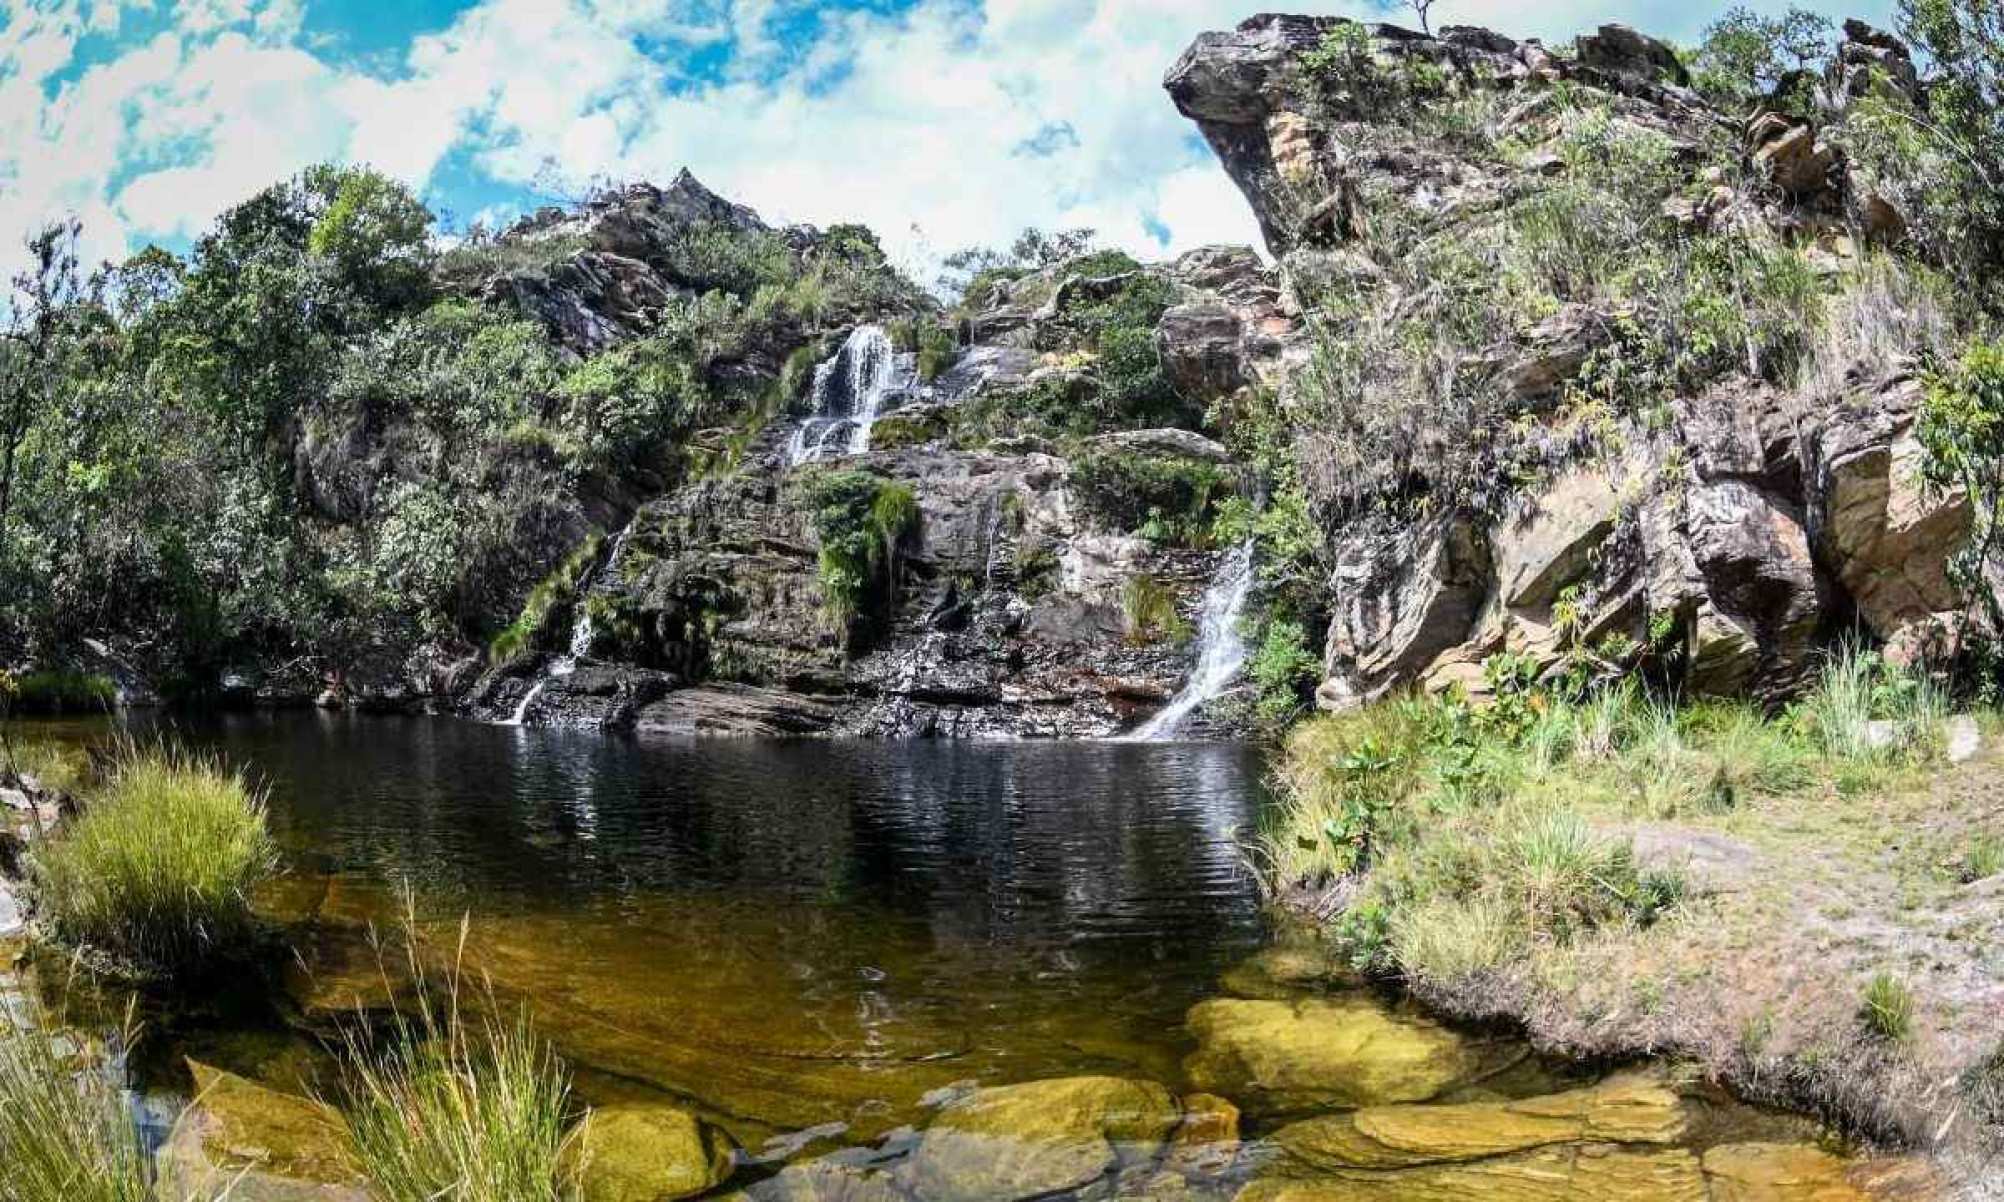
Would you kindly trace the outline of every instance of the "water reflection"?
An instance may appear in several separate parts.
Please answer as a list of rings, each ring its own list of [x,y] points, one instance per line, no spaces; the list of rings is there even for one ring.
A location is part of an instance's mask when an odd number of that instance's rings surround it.
[[[392,919],[398,882],[412,883],[422,916],[447,936],[461,913],[472,915],[470,951],[504,996],[523,1000],[574,1062],[693,1099],[748,1134],[843,1121],[856,1133],[914,1120],[919,1097],[950,1084],[1110,1071],[1168,1078],[1188,1046],[1181,1018],[1262,935],[1260,911],[1233,842],[1261,806],[1258,755],[1238,745],[647,741],[446,721],[312,715],[239,715],[177,732],[251,767],[271,784],[273,828],[299,873],[332,881],[322,917]]]

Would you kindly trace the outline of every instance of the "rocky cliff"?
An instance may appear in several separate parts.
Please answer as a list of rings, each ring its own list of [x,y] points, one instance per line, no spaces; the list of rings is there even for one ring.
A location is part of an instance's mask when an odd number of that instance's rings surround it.
[[[246,697],[457,709],[493,720],[691,732],[1084,737],[1128,733],[1200,682],[1190,734],[1284,720],[1298,704],[1350,707],[1407,687],[1487,689],[1499,674],[1590,679],[1637,672],[1690,692],[1786,696],[1831,639],[1857,631],[1911,656],[1939,641],[1962,605],[1946,564],[1972,522],[1964,499],[1919,484],[1917,360],[1952,337],[1951,303],[1907,247],[1908,203],[1851,155],[1847,121],[1860,97],[1918,88],[1909,53],[1890,36],[1852,22],[1829,67],[1741,115],[1706,102],[1669,46],[1614,25],[1561,48],[1458,26],[1434,36],[1331,18],[1266,15],[1197,39],[1164,81],[1258,215],[1268,251],[1210,247],[1158,265],[1062,242],[988,264],[950,309],[892,269],[866,229],[775,228],[684,174],[666,188],[633,184],[444,254],[432,269],[433,308],[374,340],[350,337],[352,361],[289,428],[289,468],[336,582],[364,578],[340,559],[438,543],[462,548],[422,613],[387,602],[348,633],[225,681]],[[456,380],[499,372],[458,400],[430,393],[448,358]],[[398,562],[374,570],[404,595],[429,579]]]
[[[1260,218],[1294,332],[1280,352],[1284,419],[1303,434],[1299,466],[1325,530],[1329,624],[1319,702],[1340,709],[1409,685],[1483,687],[1485,664],[1508,652],[1520,671],[1662,672],[1694,691],[1784,696],[1831,637],[1858,629],[1908,655],[1922,649],[1959,609],[1945,564],[1970,522],[1963,498],[1925,493],[1917,473],[1915,356],[1938,345],[1942,317],[1901,259],[1902,213],[1843,152],[1847,107],[1871,88],[1914,88],[1914,66],[1898,41],[1854,21],[1800,116],[1769,103],[1744,120],[1700,100],[1671,47],[1612,25],[1563,50],[1470,27],[1445,27],[1438,37],[1332,19],[1265,15],[1198,40],[1167,74],[1167,91],[1201,130]]]

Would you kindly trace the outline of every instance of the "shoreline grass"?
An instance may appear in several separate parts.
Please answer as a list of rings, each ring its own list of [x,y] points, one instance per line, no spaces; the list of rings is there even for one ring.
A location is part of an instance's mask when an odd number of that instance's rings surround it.
[[[416,988],[412,1014],[398,1009],[385,1032],[360,1021],[346,1035],[349,1076],[336,1108],[342,1117],[355,1169],[372,1183],[372,1196],[388,1202],[575,1202],[584,1165],[572,1153],[577,1131],[569,1125],[573,1103],[568,1069],[531,1028],[525,1011],[509,1022],[496,1018],[492,996],[478,1020],[462,1012],[464,977],[457,958],[438,988],[426,978],[413,917],[406,917],[404,942]],[[460,943],[462,953],[467,929],[462,920]]]
[[[80,817],[32,848],[30,873],[37,923],[57,942],[107,955],[122,969],[145,975],[179,978],[240,957],[256,943],[259,929],[249,903],[250,890],[277,870],[276,850],[267,828],[263,797],[243,776],[210,759],[165,747],[127,747],[118,752],[105,781]]]
[[[18,1019],[0,1019],[0,1180],[0,1202],[153,1202],[146,1155],[118,1080],[101,1066],[66,1049],[67,1040]]]
[[[1497,696],[1481,709],[1457,697],[1392,699],[1354,712],[1313,718],[1294,729],[1275,774],[1282,806],[1251,852],[1265,884],[1274,895],[1343,894],[1334,929],[1359,968],[1437,986],[1512,963],[1539,947],[1562,946],[1599,928],[1644,928],[1678,904],[1686,886],[1673,869],[1639,865],[1630,840],[1609,830],[1630,823],[1701,819],[1829,781],[1845,793],[1883,785],[1901,771],[1939,759],[1948,707],[1940,688],[1866,650],[1847,645],[1832,652],[1811,690],[1794,707],[1772,716],[1745,702],[1706,700],[1678,708],[1625,681],[1577,698],[1539,687],[1506,665],[1490,674]],[[1978,851],[1974,868],[1990,868],[1988,854]]]

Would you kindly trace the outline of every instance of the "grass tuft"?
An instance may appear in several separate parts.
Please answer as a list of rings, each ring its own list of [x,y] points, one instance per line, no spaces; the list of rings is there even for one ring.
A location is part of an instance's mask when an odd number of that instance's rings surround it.
[[[175,977],[248,951],[258,932],[248,899],[251,889],[276,871],[276,851],[267,830],[264,800],[241,775],[205,758],[166,748],[126,747],[113,765],[105,785],[78,820],[34,849],[32,877],[38,914],[56,940],[109,954],[128,969]]]
[[[74,1054],[68,1042],[17,1019],[0,1019],[0,1166],[0,1202],[151,1202],[146,1157],[119,1080],[102,1065]]]
[[[565,1202],[578,1197],[578,1176],[585,1166],[566,1154],[571,1095],[568,1071],[530,1028],[525,1013],[511,1022],[467,1018],[461,1010],[463,980],[456,966],[437,994],[427,987],[413,931],[406,940],[418,984],[415,1014],[398,1013],[386,1038],[351,1031],[348,1049],[353,1066],[341,1111],[356,1169],[373,1183],[375,1197],[387,1202]]]
[[[1915,1001],[1910,989],[1903,981],[1887,972],[1880,972],[1873,977],[1865,990],[1860,1011],[1860,1019],[1869,1033],[1878,1038],[1890,1042],[1904,1041],[1911,1034]]]

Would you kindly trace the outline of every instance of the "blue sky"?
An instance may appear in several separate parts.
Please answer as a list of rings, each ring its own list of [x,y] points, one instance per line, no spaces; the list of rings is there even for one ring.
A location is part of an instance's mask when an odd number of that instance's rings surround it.
[[[227,205],[315,161],[367,161],[404,179],[457,223],[500,223],[593,177],[668,179],[681,166],[776,221],[867,221],[915,269],[962,245],[1004,243],[1023,226],[1094,226],[1107,241],[1155,256],[1215,241],[1252,242],[1256,235],[1241,199],[1158,87],[1162,72],[1198,31],[1227,27],[1273,0],[174,0],[0,0],[0,264],[13,260],[14,235],[64,212],[80,215],[92,257],[114,257],[154,241],[179,248]],[[1439,0],[1432,18],[1559,40],[1610,19],[1690,40],[1726,5],[1656,0]],[[1885,22],[1890,0],[1826,11]],[[1358,4],[1296,6],[1309,11],[1381,15]]]

